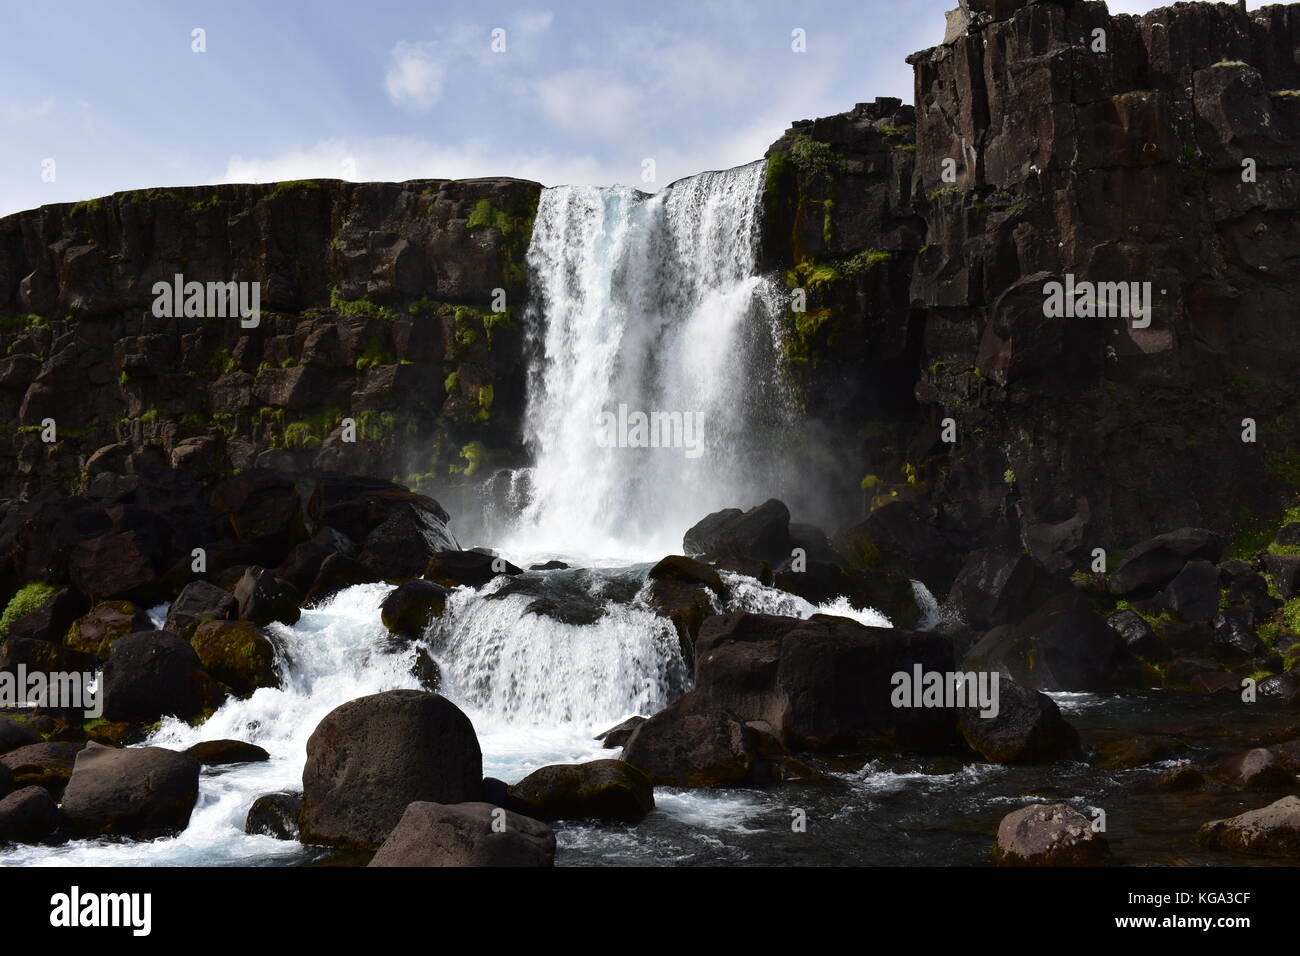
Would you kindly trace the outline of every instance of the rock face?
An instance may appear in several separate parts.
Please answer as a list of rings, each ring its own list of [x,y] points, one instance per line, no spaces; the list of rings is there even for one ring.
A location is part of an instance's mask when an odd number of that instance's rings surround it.
[[[83,837],[112,835],[148,838],[180,831],[186,827],[198,796],[199,761],[190,755],[155,747],[119,749],[108,748],[92,743],[78,754],[71,779],[62,799],[62,813],[69,831]]]
[[[471,722],[454,704],[435,694],[410,690],[399,690],[358,698],[335,709],[323,719],[309,739],[303,778],[303,810],[300,836],[304,843],[375,849],[381,845],[411,802],[461,803],[478,798],[483,780],[481,751]]]
[[[1110,852],[1106,839],[1092,831],[1090,819],[1065,804],[1035,804],[1009,814],[1001,821],[993,854],[996,864],[1007,866],[1087,866],[1104,865],[1110,862]]]
[[[547,766],[533,772],[508,790],[512,808],[535,819],[546,821],[591,819],[635,823],[645,818],[654,807],[653,786],[649,776],[629,763],[621,760],[599,760],[583,764]]]
[[[512,179],[356,184],[326,180],[266,185],[229,185],[122,193],[88,202],[48,206],[0,219],[0,315],[16,317],[1,334],[0,407],[8,421],[27,426],[53,416],[63,440],[51,447],[32,434],[12,432],[0,437],[0,496],[71,485],[86,475],[91,495],[131,490],[145,468],[163,466],[202,480],[259,465],[293,474],[309,470],[421,476],[433,484],[476,486],[484,475],[467,475],[481,455],[519,456],[516,423],[523,409],[522,310],[525,274],[523,260],[540,191],[539,184]],[[154,282],[173,282],[177,272],[190,282],[260,282],[260,323],[244,329],[238,319],[154,318]],[[128,537],[87,551],[86,568],[132,567],[133,542]],[[494,289],[506,290],[506,313],[491,312]],[[356,443],[342,442],[344,418],[356,423]],[[137,584],[150,582],[144,565],[135,561]]]
[[[544,823],[485,803],[469,802],[453,805],[416,801],[407,806],[398,823],[368,865],[376,867],[447,866],[466,867],[548,867],[553,865],[556,845],[554,833]]]
[[[127,635],[115,643],[108,661],[104,666],[104,715],[107,720],[152,722],[164,716],[195,717],[217,704],[219,692],[191,645],[178,636],[166,631],[146,631]]]

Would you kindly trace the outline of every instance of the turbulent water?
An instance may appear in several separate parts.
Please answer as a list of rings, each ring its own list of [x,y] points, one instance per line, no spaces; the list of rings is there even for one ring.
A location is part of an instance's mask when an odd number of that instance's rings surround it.
[[[528,257],[532,301],[527,319],[532,349],[525,431],[535,464],[523,475],[511,475],[509,492],[522,507],[503,545],[514,552],[555,550],[594,556],[648,558],[680,550],[682,532],[712,510],[742,504],[747,507],[779,493],[785,470],[776,438],[792,423],[790,404],[778,370],[777,298],[770,281],[758,275],[758,213],[765,164],[760,163],[685,179],[652,196],[627,188],[559,187],[542,192]],[[617,431],[622,447],[597,438],[601,414],[618,415],[621,406],[627,414],[675,416],[684,426],[674,447],[635,447],[640,438],[630,428]],[[699,433],[687,434],[686,424],[698,425]]]

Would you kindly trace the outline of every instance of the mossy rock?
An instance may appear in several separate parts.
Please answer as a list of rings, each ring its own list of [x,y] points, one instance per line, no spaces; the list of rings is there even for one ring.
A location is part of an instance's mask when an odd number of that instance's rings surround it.
[[[100,660],[107,660],[113,645],[119,638],[138,631],[151,629],[152,625],[144,611],[130,601],[106,601],[95,606],[85,615],[73,622],[64,641],[65,646],[90,654]]]
[[[201,625],[196,629],[191,643],[202,665],[212,678],[228,687],[237,696],[245,698],[261,687],[278,687],[280,682],[275,670],[275,651],[270,641],[257,626],[246,620],[233,621],[212,621]]]

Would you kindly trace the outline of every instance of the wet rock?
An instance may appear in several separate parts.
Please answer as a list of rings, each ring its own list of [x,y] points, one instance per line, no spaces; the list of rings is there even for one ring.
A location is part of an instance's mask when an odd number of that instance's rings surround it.
[[[1289,795],[1265,807],[1248,811],[1231,818],[1209,821],[1198,830],[1197,842],[1204,846],[1248,856],[1275,857],[1295,860],[1300,858],[1300,797]]]
[[[1174,738],[1124,733],[1119,733],[1116,737],[1092,740],[1092,745],[1099,755],[1098,765],[1106,769],[1130,769],[1170,759],[1185,749],[1185,745]]]
[[[726,590],[716,569],[692,558],[680,555],[671,555],[662,559],[649,570],[647,577],[652,581],[669,581],[691,585],[704,585],[720,597],[725,597]]]
[[[422,689],[431,692],[437,692],[441,685],[441,671],[439,665],[429,652],[423,646],[417,646],[415,650],[415,657],[411,665],[410,672],[420,684]]]
[[[999,680],[997,713],[986,717],[978,707],[963,707],[959,712],[959,728],[967,744],[987,761],[994,763],[1021,764],[1045,763],[1080,756],[1079,734],[1063,718],[1057,705],[1046,695],[1019,686],[1009,680]]]
[[[717,561],[714,566],[719,572],[726,571],[745,575],[755,579],[765,586],[771,586],[773,582],[773,576],[771,566],[765,561],[743,558],[725,558]]]
[[[1118,636],[1094,610],[1083,595],[1074,591],[1056,596],[1023,620],[990,630],[966,656],[963,669],[1002,670],[1023,686],[1046,691],[1091,691],[1108,690],[1135,680],[1131,675],[1132,658]]]
[[[1300,670],[1293,670],[1284,674],[1272,675],[1258,682],[1257,688],[1259,696],[1276,699],[1288,706],[1295,706],[1300,704]]]
[[[417,638],[422,635],[432,619],[443,613],[448,595],[447,589],[429,581],[418,579],[404,582],[386,596],[381,605],[381,617],[385,627],[391,632],[410,638]]]
[[[1208,694],[1235,694],[1241,690],[1241,680],[1234,675],[1220,672],[1200,673],[1191,678],[1188,686],[1193,692]]]
[[[435,501],[424,499],[430,504],[419,506],[411,502],[402,502],[393,507],[384,521],[369,533],[363,543],[359,563],[381,579],[391,583],[397,583],[420,576],[434,553],[454,548],[456,543],[447,529],[448,515]]]
[[[303,602],[304,607],[319,604],[339,591],[356,584],[375,583],[379,578],[353,558],[341,553],[332,553],[322,562],[317,576]]]
[[[206,581],[193,581],[185,586],[169,607],[164,628],[189,640],[200,624],[210,621],[221,621],[234,620],[238,615],[238,602],[230,593]]]
[[[253,567],[246,570],[234,590],[234,598],[238,605],[237,616],[262,626],[275,622],[292,625],[298,621],[300,596],[293,587],[286,582],[275,578],[273,573],[263,568]]]
[[[580,572],[574,575],[510,576],[485,597],[489,600],[504,600],[517,594],[531,598],[525,609],[526,613],[547,617],[566,624],[581,625],[593,624],[605,617],[607,596],[597,587],[593,587],[593,579],[587,574]]]
[[[97,605],[71,625],[65,640],[66,646],[93,656],[96,660],[106,660],[109,656],[113,645],[118,639],[131,633],[154,629],[145,611],[129,601],[108,601]]]
[[[671,621],[678,635],[684,662],[693,662],[693,647],[704,621],[717,610],[716,602],[709,589],[701,585],[694,585],[671,581],[655,581],[650,584],[647,594],[647,603],[655,611]]]
[[[630,717],[611,728],[597,735],[594,739],[601,741],[606,749],[623,747],[635,729],[645,722],[647,718],[639,715]]]
[[[191,644],[202,666],[212,678],[229,688],[237,697],[246,698],[262,687],[278,687],[281,683],[276,671],[276,653],[273,645],[263,632],[247,620],[228,621],[222,620],[200,624],[194,632]]]
[[[1024,608],[1040,605],[1050,594],[1052,583],[1045,571],[1026,554],[986,550],[971,553],[964,562],[948,593],[946,605],[955,610],[962,620],[975,629],[983,631],[1007,623],[1012,617],[1023,613]]]
[[[1185,621],[1200,622],[1211,620],[1216,614],[1219,601],[1219,571],[1210,561],[1189,561],[1163,591],[1165,602],[1172,611]]]
[[[1206,781],[1204,775],[1189,762],[1184,760],[1177,762],[1174,766],[1167,769],[1148,785],[1149,791],[1161,793],[1188,792],[1198,790],[1203,787]]]
[[[251,835],[266,835],[282,840],[297,840],[299,836],[299,819],[302,809],[302,801],[301,794],[297,792],[277,792],[258,797],[251,806],[245,822],[245,832]]]
[[[37,843],[52,835],[58,824],[58,807],[47,789],[40,786],[29,786],[13,792],[0,799],[0,844],[7,842],[26,843]]]
[[[46,641],[18,638],[9,638],[0,644],[0,672],[15,675],[24,672],[30,674],[37,672],[88,673],[94,671],[97,665],[96,658],[89,654]]]
[[[148,839],[181,831],[186,827],[198,797],[199,761],[192,756],[158,747],[114,749],[91,743],[78,754],[72,776],[62,800],[62,813],[69,832],[84,837],[112,835]]]
[[[443,551],[431,555],[424,571],[424,578],[446,588],[452,588],[458,586],[481,587],[493,579],[497,574],[520,575],[523,571],[503,558],[475,551]]]
[[[533,571],[566,570],[571,566],[562,561],[553,559],[542,563],[530,565],[528,570]]]
[[[1172,656],[1172,652],[1155,634],[1143,619],[1133,610],[1121,610],[1106,618],[1106,622],[1121,638],[1131,653],[1147,661],[1160,661],[1169,660]]]
[[[959,565],[955,551],[911,502],[894,501],[875,509],[862,522],[834,533],[832,537],[833,547],[850,568],[871,571],[888,571],[924,581],[936,593],[946,593],[954,581]]]
[[[1233,786],[1249,791],[1266,791],[1293,788],[1297,787],[1297,768],[1291,761],[1284,758],[1269,748],[1259,747],[1231,757],[1218,768],[1216,774]]]
[[[88,610],[89,606],[84,596],[70,588],[61,588],[39,607],[9,623],[6,634],[9,639],[17,638],[41,640],[62,643],[73,622]]]
[[[762,721],[783,744],[793,750],[822,751],[944,751],[960,743],[954,710],[946,708],[892,706],[895,673],[912,673],[915,666],[945,674],[954,670],[950,645],[942,635],[891,628],[867,628],[849,619],[825,616],[805,621],[769,615],[735,613],[707,618],[696,642],[695,694],[714,709],[734,713],[744,721]]]
[[[416,800],[405,808],[400,819],[368,865],[376,867],[447,866],[462,867],[548,867],[554,864],[555,837],[551,828],[538,821],[486,803],[464,802],[454,806]],[[504,826],[493,826],[499,816]]]
[[[479,797],[483,777],[480,747],[469,719],[453,703],[435,694],[411,690],[397,690],[355,699],[334,709],[318,725],[307,743],[301,839],[306,843],[356,848],[378,848],[396,824],[406,806],[414,801],[461,803]]]
[[[1188,562],[1197,561],[1218,562],[1226,545],[1222,537],[1206,529],[1182,528],[1149,539],[1131,549],[1111,576],[1109,583],[1111,593],[1121,597],[1154,593],[1168,584],[1180,573]]]
[[[725,509],[708,515],[685,533],[683,547],[687,555],[717,559],[739,558],[765,561],[774,566],[789,557],[794,544],[789,531],[790,517],[788,508],[777,499],[771,499],[746,511],[735,508]]]
[[[268,761],[271,757],[266,750],[256,745],[243,741],[222,739],[201,742],[186,749],[184,753],[194,758],[203,766],[215,766]]]
[[[1214,635],[1211,648],[1216,660],[1232,665],[1239,664],[1252,659],[1266,651],[1264,646],[1255,633],[1253,612],[1246,608],[1228,608],[1214,619]]]
[[[7,767],[11,773],[14,787],[40,786],[57,794],[61,792],[70,778],[77,755],[87,745],[74,742],[40,742],[16,748],[0,756],[0,763]]]
[[[186,719],[196,717],[217,704],[220,694],[210,676],[204,671],[195,650],[179,636],[166,631],[148,631],[131,634],[116,641],[103,671],[104,718],[111,721],[148,723],[168,715]]]
[[[653,786],[649,777],[642,771],[622,760],[597,760],[590,763],[547,766],[534,771],[509,789],[512,809],[542,821],[593,819],[618,822],[635,823],[645,818],[654,808]]]
[[[1094,866],[1110,864],[1111,858],[1107,840],[1092,830],[1092,820],[1065,804],[1034,804],[1013,812],[1004,817],[999,826],[996,846],[993,851],[994,861],[1001,866]]]

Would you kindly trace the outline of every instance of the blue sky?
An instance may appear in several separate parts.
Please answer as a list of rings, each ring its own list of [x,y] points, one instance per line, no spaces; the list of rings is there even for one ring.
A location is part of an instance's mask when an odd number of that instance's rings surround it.
[[[904,56],[942,41],[946,0],[612,2],[354,2],[288,3],[71,0],[54,4],[0,0],[0,215],[51,202],[76,201],[128,188],[324,177],[365,180],[512,175],[545,183],[631,183],[650,190],[690,173],[753,161],[796,119],[826,115],[885,94],[911,101],[912,78]],[[1144,0],[1116,0],[1113,12],[1142,12],[1161,4]],[[791,52],[791,30],[805,30],[807,52]],[[192,30],[204,30],[207,52],[193,53]],[[505,52],[492,52],[492,30],[505,30]],[[642,163],[654,159],[656,182],[642,183]],[[53,182],[42,177],[53,159]]]

